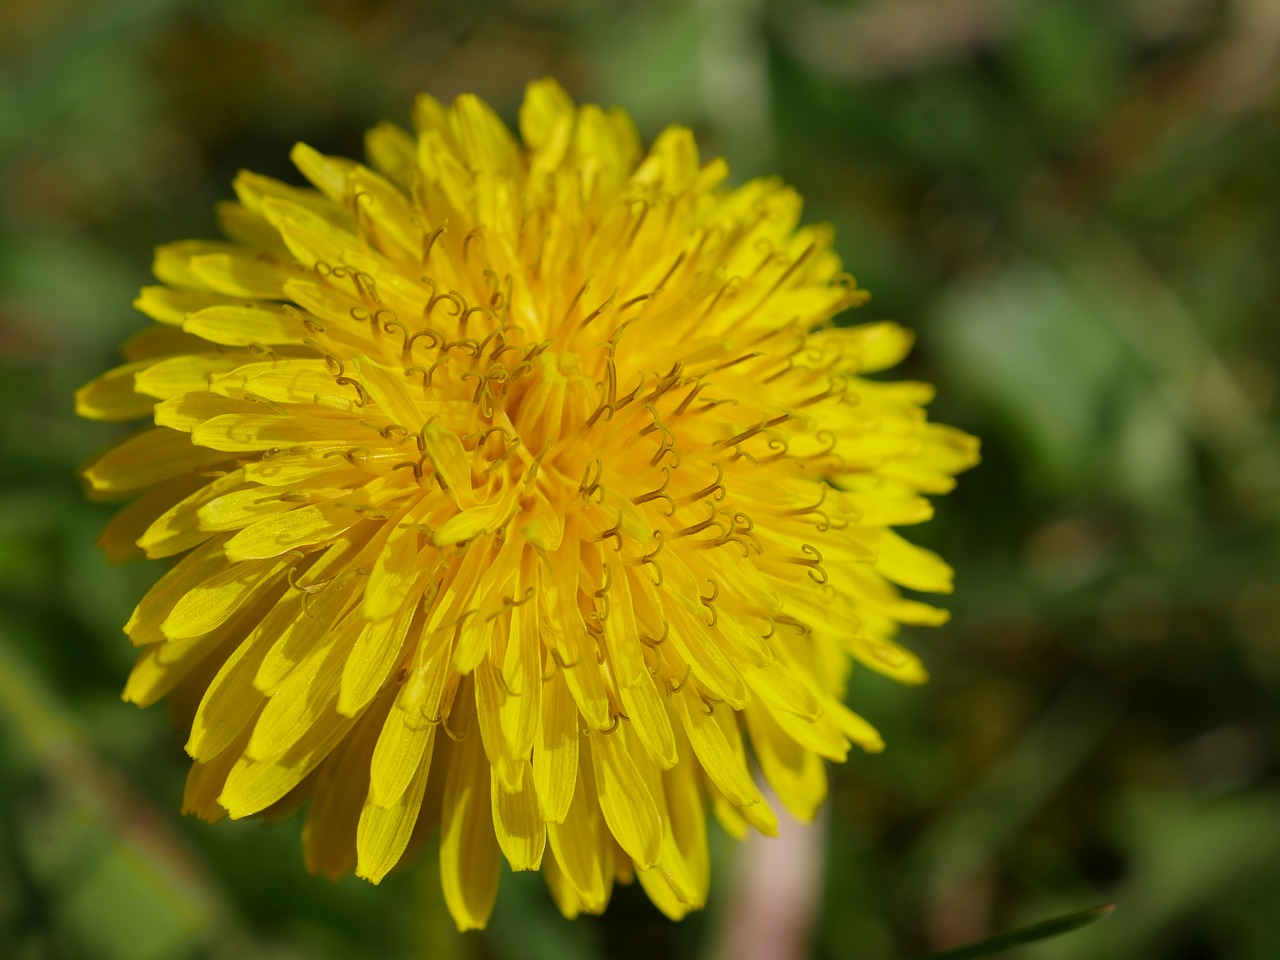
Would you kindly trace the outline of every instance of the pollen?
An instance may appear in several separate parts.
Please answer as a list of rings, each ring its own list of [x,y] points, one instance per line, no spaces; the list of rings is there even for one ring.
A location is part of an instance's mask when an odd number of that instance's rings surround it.
[[[155,276],[134,304],[155,323],[128,344],[127,362],[79,391],[79,412],[101,420],[153,419],[84,471],[92,495],[131,499],[101,537],[110,558],[178,558],[141,601],[124,630],[141,651],[123,697],[144,707],[167,696],[190,737],[185,810],[210,821],[306,808],[302,848],[311,871],[380,880],[437,834],[444,898],[460,929],[484,926],[493,907],[501,858],[515,870],[540,870],[566,916],[604,911],[613,883],[638,880],[659,910],[676,919],[705,903],[709,883],[708,810],[736,837],[776,830],[753,768],[792,815],[809,820],[827,793],[825,762],[883,748],[875,728],[843,704],[848,675],[857,664],[910,684],[926,679],[920,660],[893,640],[901,624],[941,624],[946,614],[899,591],[950,591],[951,569],[894,530],[930,518],[928,495],[945,493],[978,456],[974,439],[926,419],[929,385],[873,378],[909,351],[911,334],[891,322],[845,325],[834,318],[867,298],[833,252],[829,228],[800,225],[800,197],[775,179],[729,186],[723,160],[702,161],[689,130],[667,128],[646,152],[626,114],[573,103],[553,81],[532,83],[519,114],[519,141],[478,98],[416,101],[413,134],[384,123],[367,135],[367,166],[298,146],[291,156],[310,188],[243,172],[219,213],[227,242],[188,241],[158,248]]]

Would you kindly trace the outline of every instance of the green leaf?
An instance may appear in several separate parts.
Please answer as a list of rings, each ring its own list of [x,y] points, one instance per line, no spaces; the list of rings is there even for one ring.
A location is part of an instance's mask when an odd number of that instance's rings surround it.
[[[1117,907],[1113,902],[1092,908],[1043,921],[1011,931],[1001,933],[961,947],[929,955],[921,960],[969,960],[973,958],[990,957],[1016,947],[1048,939],[1092,924],[1110,915]]]

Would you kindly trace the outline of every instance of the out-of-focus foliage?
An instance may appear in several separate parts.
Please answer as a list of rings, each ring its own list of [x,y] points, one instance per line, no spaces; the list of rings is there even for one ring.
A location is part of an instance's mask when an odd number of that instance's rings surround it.
[[[528,78],[553,73],[579,98],[627,105],[650,137],[667,121],[691,123],[707,151],[727,154],[738,177],[777,171],[806,196],[808,217],[833,221],[846,264],[875,295],[863,318],[895,317],[920,331],[913,370],[941,384],[936,417],[983,436],[985,461],[917,534],[959,568],[952,625],[909,637],[935,675],[921,691],[858,674],[851,698],[886,734],[890,749],[836,770],[812,954],[826,958],[909,956],[1114,898],[1120,910],[1105,924],[1024,950],[1028,958],[1270,959],[1280,955],[1280,445],[1274,399],[1280,363],[1280,7],[1271,0],[702,0],[692,2],[302,0],[7,0],[0,9],[0,955],[18,958],[712,956],[735,917],[733,848],[717,850],[718,900],[705,915],[676,927],[624,890],[603,920],[560,921],[536,877],[507,877],[491,929],[462,939],[451,931],[430,867],[389,878],[380,888],[305,876],[294,829],[186,822],[177,815],[184,767],[176,734],[116,699],[131,657],[119,626],[155,569],[107,567],[92,544],[109,508],[84,503],[73,471],[111,432],[71,417],[71,391],[114,360],[114,345],[141,323],[128,307],[157,242],[215,234],[212,209],[240,165],[294,180],[285,157],[295,139],[351,156],[376,119],[405,120],[412,93],[475,91],[510,114]]]

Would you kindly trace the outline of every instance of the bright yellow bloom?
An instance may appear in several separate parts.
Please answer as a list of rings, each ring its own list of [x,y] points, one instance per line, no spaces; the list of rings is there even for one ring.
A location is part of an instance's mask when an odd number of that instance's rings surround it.
[[[973,439],[925,420],[929,385],[864,379],[905,355],[911,335],[890,322],[836,328],[831,317],[866,298],[840,266],[827,227],[798,227],[799,196],[773,179],[726,189],[724,161],[701,162],[688,129],[668,128],[645,154],[626,115],[575,104],[551,81],[531,85],[519,116],[523,148],[483,102],[464,95],[449,110],[425,96],[415,106],[416,137],[385,124],[368,134],[369,167],[298,146],[291,156],[314,190],[244,172],[220,214],[229,243],[190,241],[162,247],[136,307],[158,322],[128,344],[125,363],[79,392],[80,413],[110,420],[155,419],[85,471],[96,495],[134,497],[102,536],[111,558],[183,556],[144,597],[124,630],[142,650],[123,696],[144,706],[167,695],[190,732],[185,809],[207,819],[287,810],[309,800],[303,834],[306,865],[333,878],[351,870],[376,883],[438,829],[444,896],[460,928],[484,926],[495,898],[500,855],[516,870],[542,869],[564,914],[603,911],[614,881],[635,878],[671,918],[703,905],[708,888],[707,804],[730,833],[773,832],[776,820],[749,773],[747,746],[783,805],[809,819],[827,791],[823,760],[883,746],[875,729],[841,703],[853,660],[909,684],[925,679],[918,659],[890,641],[899,623],[939,624],[946,614],[900,595],[896,587],[947,592],[950,568],[891,529],[930,517],[924,494],[945,492],[977,455]]]

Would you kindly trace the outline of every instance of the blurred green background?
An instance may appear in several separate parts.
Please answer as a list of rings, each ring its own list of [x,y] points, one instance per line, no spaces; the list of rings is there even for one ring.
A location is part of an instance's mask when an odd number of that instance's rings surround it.
[[[83,501],[74,469],[116,433],[72,417],[72,390],[114,361],[118,344],[143,323],[128,307],[158,242],[216,234],[213,207],[240,166],[297,181],[286,152],[300,138],[327,152],[358,155],[363,130],[382,118],[406,123],[412,93],[478,93],[511,119],[527,79],[552,73],[578,98],[627,107],[649,139],[668,121],[693,125],[707,154],[727,155],[737,178],[778,171],[806,196],[808,218],[833,221],[846,265],[874,295],[861,318],[896,318],[920,332],[905,372],[940,384],[933,416],[982,436],[985,460],[912,536],[940,550],[959,570],[951,625],[910,635],[935,677],[918,691],[858,673],[851,699],[885,733],[890,749],[834,771],[820,900],[807,948],[819,958],[900,958],[1114,898],[1121,908],[1108,922],[1022,952],[1026,958],[1274,959],[1280,952],[1280,446],[1275,400],[1280,350],[1280,5],[1271,0],[703,0],[687,2],[323,0],[3,0],[0,16],[0,955],[13,958],[716,957],[731,919],[735,850],[719,842],[710,909],[679,926],[664,921],[637,890],[621,889],[605,918],[562,922],[536,876],[506,876],[490,930],[459,938],[442,910],[432,858],[375,888],[353,878],[336,885],[304,874],[296,825],[202,824],[178,817],[185,758],[159,707],[143,714],[117,699],[132,656],[119,628],[155,569],[107,567],[93,543],[110,510]]]

